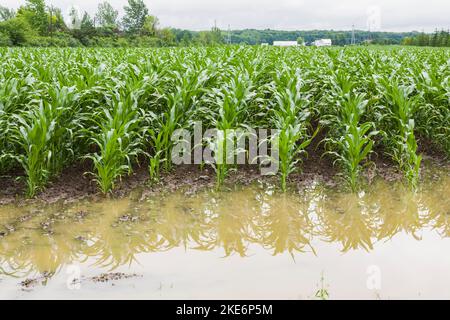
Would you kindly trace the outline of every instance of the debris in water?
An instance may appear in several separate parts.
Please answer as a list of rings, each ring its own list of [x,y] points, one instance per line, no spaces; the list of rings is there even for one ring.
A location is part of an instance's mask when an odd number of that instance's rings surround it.
[[[46,285],[48,280],[53,276],[53,273],[49,272],[45,271],[47,272],[43,272],[39,277],[33,278],[28,278],[21,282],[20,284],[22,288],[22,290],[29,290],[36,286],[40,284],[42,285]]]
[[[104,273],[99,276],[93,277],[89,279],[96,283],[103,282],[101,283],[112,281],[134,278],[138,277],[142,277],[142,275],[135,274],[115,273]]]
[[[40,224],[42,228],[42,229],[46,230],[50,228],[50,227],[53,222],[54,221],[43,221],[45,222],[41,222]]]
[[[30,215],[26,215],[19,217],[18,220],[21,224],[22,223],[31,219],[33,217]]]
[[[81,210],[83,211],[80,211],[75,214],[75,218],[79,220],[81,220],[87,217],[88,216],[88,212]]]
[[[140,219],[139,218],[138,216],[127,215],[124,215],[119,218],[119,222],[123,223],[128,222],[136,222]]]
[[[5,229],[10,233],[13,233],[15,230],[14,226],[10,225],[5,225]]]

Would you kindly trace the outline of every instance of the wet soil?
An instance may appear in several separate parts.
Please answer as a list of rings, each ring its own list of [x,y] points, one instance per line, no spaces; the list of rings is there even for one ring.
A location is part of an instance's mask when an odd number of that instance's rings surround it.
[[[98,190],[92,176],[88,173],[91,169],[90,163],[80,163],[66,169],[59,177],[52,180],[47,188],[32,199],[25,199],[24,194],[26,187],[23,179],[16,179],[24,175],[19,171],[14,171],[0,178],[0,205],[15,203],[22,204],[33,202],[53,203],[62,201],[66,203],[74,202],[87,198],[94,200],[104,197]],[[185,190],[186,195],[193,194],[203,189],[215,187],[215,171],[210,167],[206,166],[202,169],[197,165],[187,165],[177,166],[169,173],[163,173],[159,183],[149,184],[149,175],[147,166],[143,165],[135,168],[131,176],[125,176],[117,185],[116,189],[110,197],[119,198],[130,194],[133,190],[140,189],[142,198],[162,192],[171,192],[181,189]],[[289,180],[290,187],[299,190],[303,190],[314,183],[320,183],[328,187],[338,187],[343,185],[343,177],[338,167],[333,164],[333,159],[323,156],[324,152],[320,145],[308,147],[308,156],[301,165],[300,170],[290,175]],[[363,174],[369,185],[377,178],[390,182],[401,181],[403,176],[391,159],[384,155],[383,150],[375,150]],[[224,188],[232,189],[238,185],[247,185],[258,182],[278,184],[278,176],[261,176],[259,166],[239,166],[237,170],[231,170],[225,184]],[[422,139],[418,149],[424,158],[422,171],[427,172],[430,163],[436,166],[450,168],[448,160],[426,139]]]

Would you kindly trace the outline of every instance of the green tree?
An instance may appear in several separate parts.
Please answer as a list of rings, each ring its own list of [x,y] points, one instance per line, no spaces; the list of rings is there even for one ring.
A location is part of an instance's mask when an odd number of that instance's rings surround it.
[[[211,42],[214,44],[220,44],[224,43],[224,38],[223,38],[221,30],[216,26],[214,26],[211,30],[210,34],[211,38]]]
[[[72,32],[73,37],[80,41],[83,45],[88,46],[92,45],[91,39],[96,33],[96,29],[95,29],[93,20],[89,15],[87,12],[84,12],[83,16],[79,24],[79,28],[74,28]]]
[[[64,19],[61,12],[61,9],[51,6],[47,9],[49,10],[47,25],[48,23],[50,35],[51,34],[56,31],[63,32],[67,31],[67,27],[64,21]]]
[[[442,47],[448,46],[448,36],[449,38],[448,32],[447,32],[443,30],[442,29],[439,33],[438,38],[436,45]]]
[[[85,32],[91,32],[95,29],[93,20],[87,12],[84,12],[83,18],[82,18],[81,22],[80,29]]]
[[[150,15],[146,17],[143,27],[143,34],[146,35],[152,36],[156,36],[157,31],[159,23],[159,19],[155,16]]]
[[[297,40],[297,44],[300,45],[304,45],[305,42],[303,37],[298,37]]]
[[[11,19],[15,17],[15,11],[12,9],[7,8],[0,5],[0,21],[5,21]]]
[[[12,44],[11,40],[10,40],[9,36],[6,32],[0,31],[0,47],[4,47],[11,46]]]
[[[439,33],[437,29],[436,29],[433,35],[430,40],[430,45],[434,47],[439,45]]]
[[[31,13],[29,16],[29,22],[31,26],[41,34],[47,33],[48,29],[48,18],[46,10],[46,5],[44,0],[26,0],[26,4],[25,8]]]
[[[164,46],[171,46],[175,45],[176,39],[175,35],[170,28],[163,28],[163,29],[157,31],[158,38],[160,38]]]
[[[142,33],[146,18],[149,14],[149,11],[143,0],[128,0],[128,6],[124,6],[125,14],[123,21],[123,26],[126,32],[130,34],[136,35],[140,35]]]
[[[0,23],[0,33],[5,34],[8,36],[10,44],[14,46],[21,46],[25,44],[30,37],[34,36],[34,33],[28,22],[24,18],[16,17]]]
[[[62,14],[61,9],[57,8],[53,8],[52,16],[53,22],[52,20],[53,26],[53,28],[59,31],[66,31],[67,29],[67,27],[65,23],[64,18]]]
[[[197,40],[199,44],[204,45],[208,45],[212,44],[212,40],[211,33],[208,31],[200,31],[197,35]]]
[[[193,41],[193,36],[192,32],[185,30],[176,33],[176,41],[178,41],[181,45],[186,46],[190,45]]]
[[[417,43],[417,45],[422,46],[428,46],[430,43],[430,39],[429,35],[428,35],[423,32],[418,36]]]
[[[413,43],[414,39],[411,37],[405,37],[402,41],[402,45],[407,45],[405,46],[413,45]]]
[[[105,1],[105,2],[99,4],[96,16],[96,19],[100,27],[107,27],[114,28],[118,26],[118,11],[112,7],[112,6],[109,2]]]

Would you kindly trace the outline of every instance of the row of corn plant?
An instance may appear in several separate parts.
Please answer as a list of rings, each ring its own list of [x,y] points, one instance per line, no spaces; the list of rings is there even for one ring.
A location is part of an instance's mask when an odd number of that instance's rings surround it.
[[[311,118],[310,105],[303,81],[299,69],[293,70],[284,65],[275,75],[274,98],[274,105],[271,110],[273,114],[273,125],[278,131],[272,142],[276,148],[278,148],[281,189],[286,192],[287,186],[287,180],[289,175],[298,169],[298,165],[301,160],[301,155],[306,154],[305,150],[310,144],[319,131],[317,130],[311,135],[310,120]]]
[[[418,154],[418,146],[415,134],[415,114],[419,106],[419,101],[418,97],[413,95],[414,87],[413,85],[400,84],[397,78],[390,77],[379,78],[380,89],[383,96],[382,102],[385,102],[379,106],[381,116],[380,121],[385,123],[386,129],[386,146],[391,156],[405,175],[408,183],[411,187],[416,188],[419,180],[420,168],[422,156]]]
[[[91,159],[91,171],[101,191],[107,193],[114,189],[121,177],[132,172],[134,166],[144,161],[149,168],[151,180],[159,180],[160,170],[172,170],[172,136],[177,129],[190,129],[196,121],[202,121],[204,130],[215,129],[222,134],[211,143],[218,163],[212,165],[216,172],[218,188],[223,184],[231,169],[235,168],[236,153],[227,154],[236,137],[227,133],[248,127],[277,129],[278,134],[267,142],[279,148],[280,180],[281,189],[286,190],[290,174],[299,168],[306,148],[316,134],[315,127],[322,123],[328,150],[342,169],[351,188],[357,191],[361,182],[360,176],[374,149],[390,156],[396,161],[411,186],[418,186],[421,160],[418,150],[418,139],[425,137],[448,155],[450,148],[449,75],[449,50],[350,48],[339,49],[228,47],[216,48],[150,49],[25,49],[0,49],[0,173],[4,174],[22,168],[28,195],[33,196],[69,165],[85,159]]]
[[[17,114],[12,115],[12,122],[15,124],[8,129],[8,140],[19,148],[18,153],[14,154],[9,154],[8,157],[18,162],[24,170],[27,187],[27,195],[32,197],[40,190],[45,187],[51,177],[60,173],[70,159],[73,159],[71,146],[73,145],[72,140],[73,133],[71,130],[74,124],[73,114],[77,113],[74,103],[78,98],[71,88],[63,87],[62,89],[56,86],[48,89],[49,96],[45,99],[31,101],[26,110]]]
[[[158,113],[151,111],[147,115],[150,123],[148,132],[153,150],[150,160],[150,176],[153,181],[158,181],[160,173],[160,166],[163,162],[166,173],[172,169],[172,149],[175,142],[171,140],[175,131],[189,126],[189,122],[197,108],[205,91],[204,87],[209,80],[210,76],[202,69],[188,68],[184,70],[183,74],[177,71],[170,72],[168,76],[170,85],[169,88],[162,86],[157,88],[157,103],[163,106]]]
[[[210,146],[215,155],[215,163],[209,163],[214,169],[216,173],[216,183],[218,189],[222,185],[230,170],[230,165],[235,163],[234,160],[236,155],[235,142],[235,136],[229,136],[230,132],[242,128],[250,117],[252,108],[251,104],[258,104],[257,95],[253,81],[246,69],[235,69],[230,71],[232,75],[228,81],[220,88],[213,89],[210,94],[211,104],[214,105],[214,112],[210,119],[217,132],[216,137],[210,141]]]
[[[14,127],[14,120],[13,115],[19,113],[22,108],[23,110],[29,102],[30,96],[31,98],[30,91],[32,90],[28,84],[27,78],[8,78],[0,82],[0,130],[2,133],[0,136],[0,173],[5,172],[13,167],[13,163],[8,159],[7,154],[13,154],[17,152],[16,147],[8,138],[10,128]]]
[[[91,141],[98,149],[95,153],[85,156],[92,160],[95,170],[93,174],[100,189],[104,194],[108,193],[113,190],[117,182],[123,175],[131,173],[133,160],[143,152],[142,145],[142,128],[140,125],[140,118],[136,98],[133,94],[121,95],[118,91],[111,95],[108,105],[102,108],[94,117],[94,121],[97,127],[95,133],[87,132],[86,133]]]
[[[328,138],[324,140],[327,146],[328,152],[336,159],[335,162],[339,164],[344,171],[346,180],[352,191],[357,192],[361,184],[360,177],[362,166],[365,162],[368,163],[368,157],[373,150],[374,142],[373,138],[379,133],[375,129],[375,123],[368,121],[363,122],[367,107],[369,101],[365,99],[365,95],[357,92],[354,84],[349,76],[338,71],[329,78],[332,86],[331,95],[327,97],[327,102],[330,106],[323,116],[322,122],[329,130]]]
[[[411,69],[412,76],[416,85],[416,93],[420,98],[420,104],[415,117],[417,123],[417,127],[420,134],[426,137],[440,150],[444,152],[448,156],[450,156],[450,60],[445,64],[439,64],[432,61],[424,65],[419,62],[425,58],[418,59]],[[439,55],[438,59],[443,59]]]

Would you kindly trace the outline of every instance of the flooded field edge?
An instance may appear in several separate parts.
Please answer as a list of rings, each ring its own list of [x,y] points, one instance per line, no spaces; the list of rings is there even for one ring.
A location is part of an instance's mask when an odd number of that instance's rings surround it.
[[[278,297],[293,299],[302,298],[317,299],[314,289],[325,271],[325,281],[331,284],[331,298],[358,297],[380,299],[395,297],[448,296],[441,286],[448,279],[441,271],[450,266],[450,261],[443,261],[442,249],[450,246],[450,172],[447,160],[427,155],[422,167],[421,187],[414,193],[402,183],[402,176],[389,161],[379,159],[366,170],[364,192],[353,194],[342,188],[338,171],[327,159],[312,155],[302,164],[303,172],[294,174],[290,180],[290,190],[284,194],[278,187],[278,177],[261,177],[257,167],[244,167],[231,174],[222,190],[216,192],[214,171],[210,168],[199,169],[194,166],[182,166],[165,176],[158,185],[147,185],[148,175],[145,167],[138,168],[132,176],[123,179],[118,192],[108,197],[99,195],[82,165],[67,171],[36,199],[30,200],[15,196],[8,196],[3,185],[0,209],[0,285],[4,290],[3,296],[28,299],[35,297],[53,297],[78,298],[77,291],[65,288],[81,286],[83,295],[94,298],[100,291],[110,298],[120,298],[125,290],[139,298],[228,298],[232,291],[219,280],[225,279],[241,289],[241,298],[255,298],[248,288],[256,286],[264,279],[269,279],[266,287],[259,288],[260,298],[274,298],[273,292],[278,292]],[[360,288],[364,278],[361,274],[351,283],[343,283],[339,277],[343,273],[349,276],[374,265],[379,266],[395,286],[381,292],[365,291]],[[425,271],[408,291],[398,284],[399,269],[411,268],[415,274]],[[82,275],[68,283],[66,274],[72,266],[81,267]],[[439,274],[440,280],[434,282],[426,278],[428,274]],[[297,288],[291,284],[291,278],[303,281]],[[416,250],[401,261],[395,259]],[[200,279],[199,275],[209,272],[210,276]],[[154,288],[148,296],[147,288]],[[228,273],[232,269],[239,273]]]
[[[28,199],[24,197],[25,184],[20,179],[21,175],[20,171],[12,172],[0,177],[0,205],[27,203],[54,203],[60,201],[70,202],[88,198],[95,200],[105,197],[100,194],[95,183],[89,173],[91,164],[85,161],[64,170],[59,177],[53,178],[49,186],[32,199]],[[203,189],[214,188],[216,179],[214,170],[208,166],[201,168],[195,165],[185,165],[177,166],[169,173],[163,173],[160,182],[155,184],[150,184],[148,168],[142,160],[142,166],[136,166],[131,176],[123,176],[116,189],[109,197],[119,198],[130,195],[137,188],[145,194],[153,194],[161,192],[168,192],[188,188],[192,194]],[[303,160],[296,171],[288,177],[289,190],[301,191],[314,183],[320,182],[325,186],[338,189],[343,192],[348,191],[343,180],[338,166],[332,164],[332,160],[326,157],[322,157],[324,150],[317,150],[320,145],[311,147],[308,151],[308,157]],[[401,182],[403,178],[402,174],[394,163],[385,156],[377,156],[383,154],[380,150],[375,155],[363,173],[363,179],[367,188],[378,178],[390,183]],[[279,181],[279,176],[261,176],[258,166],[237,166],[226,180],[224,189],[248,185],[256,181],[261,181],[276,185]],[[428,172],[438,167],[442,170],[450,170],[450,162],[430,144],[422,142],[419,147],[424,157],[421,170],[422,182],[432,177]]]

